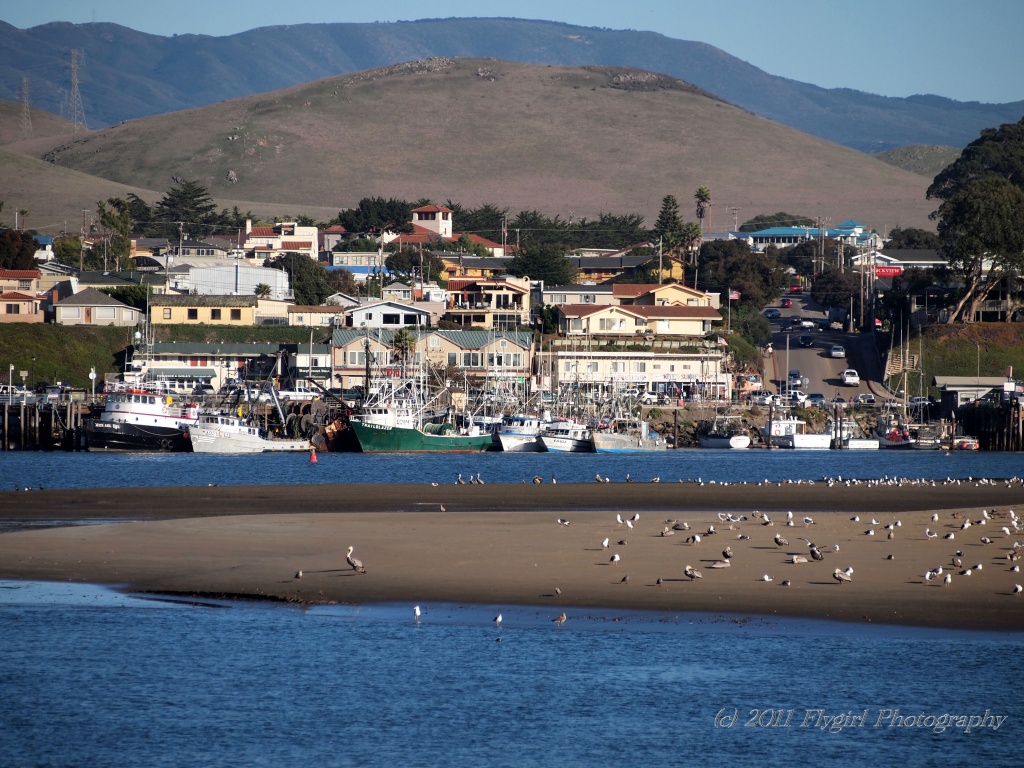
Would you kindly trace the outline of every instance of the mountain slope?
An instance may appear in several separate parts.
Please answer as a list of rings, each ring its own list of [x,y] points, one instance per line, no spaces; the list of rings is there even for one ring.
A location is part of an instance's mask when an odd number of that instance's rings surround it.
[[[172,176],[200,180],[215,196],[342,209],[369,195],[456,200],[468,206],[491,202],[514,211],[537,209],[567,217],[594,217],[602,212],[640,212],[652,223],[664,194],[677,194],[686,214],[693,191],[704,184],[713,190],[716,229],[724,228],[727,207],[738,207],[744,217],[781,210],[831,217],[833,223],[853,217],[882,229],[894,226],[926,226],[931,204],[923,198],[928,180],[856,152],[768,121],[672,78],[624,68],[539,66],[488,60],[433,59],[342,76],[178,113],[132,121],[66,143],[46,155],[54,163],[125,184],[165,190]]]
[[[110,125],[128,119],[210,104],[221,100],[278,89],[324,77],[429,57],[489,57],[529,63],[625,66],[663,73],[686,81],[753,112],[811,134],[870,153],[910,144],[965,146],[984,128],[1019,120],[1024,111],[1024,101],[1000,105],[958,102],[934,96],[887,98],[848,89],[824,89],[769,74],[708,44],[672,39],[656,33],[588,28],[553,22],[512,19],[462,18],[379,24],[326,24],[265,27],[226,37],[187,35],[165,38],[106,23],[73,25],[62,21],[21,31],[0,21],[0,98],[16,100],[22,73],[30,76],[33,103],[58,113],[67,88],[69,49],[84,50],[81,91],[89,126]]]

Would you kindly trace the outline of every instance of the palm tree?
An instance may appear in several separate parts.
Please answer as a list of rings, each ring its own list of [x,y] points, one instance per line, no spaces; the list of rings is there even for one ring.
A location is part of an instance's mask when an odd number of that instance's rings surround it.
[[[259,298],[266,298],[270,296],[272,291],[271,287],[265,283],[260,283],[255,287],[254,291],[255,295]]]
[[[402,328],[394,333],[392,341],[392,346],[400,361],[404,372],[405,367],[411,352],[415,348],[417,340],[416,335],[408,328]]]
[[[696,215],[701,226],[701,232],[703,236],[703,221],[705,217],[709,217],[709,232],[711,224],[709,215],[711,204],[711,192],[707,187],[703,186],[697,190],[694,196],[696,204]]]
[[[703,236],[703,232],[701,226],[694,222],[687,222],[683,227],[680,238],[680,240],[684,248],[687,263],[695,265],[697,256]]]

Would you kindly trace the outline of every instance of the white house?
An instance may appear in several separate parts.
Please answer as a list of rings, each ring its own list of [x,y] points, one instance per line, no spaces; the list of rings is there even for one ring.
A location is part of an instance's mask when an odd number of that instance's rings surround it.
[[[346,326],[351,328],[388,329],[396,329],[406,327],[430,327],[432,314],[428,309],[424,309],[417,306],[396,301],[387,300],[358,306],[348,309]]]

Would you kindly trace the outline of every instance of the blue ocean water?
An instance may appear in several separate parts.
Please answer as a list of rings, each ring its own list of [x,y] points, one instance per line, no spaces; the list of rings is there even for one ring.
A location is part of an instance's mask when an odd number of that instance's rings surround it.
[[[91,586],[0,582],[0,710],[0,765],[9,766],[541,766],[790,765],[809,761],[817,765],[1009,765],[1024,735],[1019,681],[1024,669],[1019,635],[686,615],[660,615],[580,609],[560,628],[541,609],[503,608],[503,628],[495,628],[492,608],[427,604],[418,623],[408,606],[306,608],[210,601],[184,602],[121,594]]]
[[[547,482],[553,474],[561,482],[592,482],[596,473],[623,481],[627,473],[641,481],[657,476],[667,483],[682,479],[741,481],[817,479],[828,475],[867,479],[888,476],[935,479],[977,477],[1014,477],[1024,475],[1024,453],[916,451],[820,451],[766,450],[720,451],[692,449],[640,454],[483,453],[479,454],[371,454],[349,453],[320,454],[318,462],[312,465],[305,454],[269,454],[230,456],[189,454],[0,452],[0,491],[20,487],[68,488],[238,484],[397,483],[453,482],[458,472],[467,477],[479,473],[487,483],[519,483],[540,474]]]

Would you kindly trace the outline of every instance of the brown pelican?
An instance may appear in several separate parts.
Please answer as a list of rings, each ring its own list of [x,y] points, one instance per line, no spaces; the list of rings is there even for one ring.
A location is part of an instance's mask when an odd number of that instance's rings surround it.
[[[552,620],[552,621],[560,626],[564,624],[567,618],[565,611],[558,616]]]
[[[353,557],[354,546],[349,546],[347,553],[346,560],[353,570],[361,574],[365,574],[366,570],[361,561]]]
[[[456,480],[456,484],[465,484],[465,480],[463,478],[461,473],[459,473]]]
[[[700,571],[692,568],[689,564],[684,568],[684,573],[692,582],[698,579],[702,579],[702,575]]]
[[[480,473],[476,473],[475,480],[476,484],[485,484],[485,481],[481,480]]]
[[[847,582],[852,582],[852,577],[840,569],[836,568],[834,571],[833,576],[834,579],[841,584]]]
[[[824,557],[823,553],[815,546],[811,545],[811,546],[809,551],[812,559],[816,561],[823,561]]]

